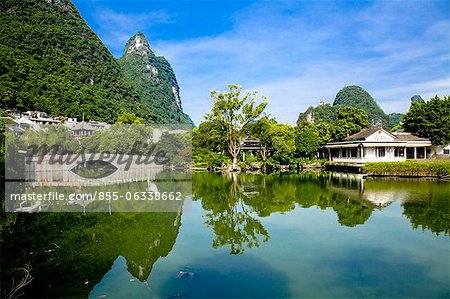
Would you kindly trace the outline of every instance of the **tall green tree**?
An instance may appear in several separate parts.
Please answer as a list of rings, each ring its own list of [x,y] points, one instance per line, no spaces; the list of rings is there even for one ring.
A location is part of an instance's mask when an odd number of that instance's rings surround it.
[[[241,142],[244,136],[244,128],[251,122],[259,119],[267,105],[266,97],[262,96],[262,103],[256,104],[257,92],[247,92],[242,95],[242,87],[232,84],[228,86],[229,90],[224,92],[220,92],[216,90],[211,90],[211,96],[215,101],[211,113],[206,115],[206,119],[210,121],[218,121],[224,126],[227,139],[227,149],[232,158],[234,169],[236,166],[237,158],[241,150]]]
[[[416,134],[422,137],[430,139],[434,145],[445,144],[450,142],[450,96],[444,96],[442,100],[437,95],[426,102],[412,100],[410,108],[404,118],[403,128],[407,131]]]
[[[199,126],[193,129],[192,134],[192,144],[194,149],[199,148],[206,149],[210,151],[219,153],[223,153],[227,151],[227,141],[225,128],[220,121],[215,120],[213,121],[205,121],[199,124]]]
[[[349,135],[356,133],[369,124],[368,116],[366,112],[360,109],[347,106],[343,106],[338,109],[337,114],[337,119],[332,125],[330,129],[331,135],[332,140],[338,141]]]
[[[143,124],[143,119],[137,116],[133,113],[129,113],[125,112],[126,113],[122,113],[117,119],[116,124]]]
[[[295,128],[287,124],[280,123],[276,123],[271,126],[269,131],[271,138],[272,147],[273,153],[273,158],[282,164],[290,164],[295,154],[296,149],[295,144]]]
[[[312,158],[316,154],[320,147],[320,141],[318,132],[317,128],[314,124],[310,124],[298,129],[297,127],[295,139],[295,144],[298,154],[302,157],[307,157]]]
[[[72,137],[68,129],[62,125],[55,126],[51,125],[43,125],[39,131],[31,130],[27,130],[23,138],[25,142],[26,149],[33,152],[34,151],[33,155],[42,154],[55,153],[59,154],[74,153],[78,151],[80,147],[78,142]]]
[[[271,119],[266,116],[253,123],[249,124],[246,133],[249,136],[254,137],[259,139],[261,148],[260,153],[262,159],[264,163],[268,160],[267,159],[272,151],[273,145],[272,138],[271,129],[276,123],[275,119]]]

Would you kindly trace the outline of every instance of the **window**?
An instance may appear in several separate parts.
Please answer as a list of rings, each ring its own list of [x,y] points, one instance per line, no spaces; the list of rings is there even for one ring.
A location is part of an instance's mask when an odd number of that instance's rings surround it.
[[[443,154],[448,155],[450,154],[450,149],[444,149],[443,152]]]
[[[403,147],[396,147],[394,151],[394,156],[397,157],[404,157],[405,152]]]
[[[377,156],[380,157],[385,157],[385,148],[383,147],[378,147],[376,148],[377,154]]]

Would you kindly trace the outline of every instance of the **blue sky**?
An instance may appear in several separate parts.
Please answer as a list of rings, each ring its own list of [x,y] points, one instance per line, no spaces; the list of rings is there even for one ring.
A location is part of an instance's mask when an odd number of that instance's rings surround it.
[[[359,85],[368,91],[386,112],[407,112],[411,95],[418,94],[427,99],[436,94],[441,96],[450,94],[450,1],[267,1],[99,1],[73,0],[76,6],[89,25],[98,35],[116,57],[121,57],[126,40],[139,30],[147,36],[151,47],[157,55],[164,55],[174,68],[181,91],[181,97],[184,109],[198,125],[213,103],[209,95],[212,89],[224,90],[229,83],[239,84],[247,90],[256,90],[270,99],[267,111],[279,121],[294,124],[300,112],[322,100],[332,103],[337,92],[346,85]]]

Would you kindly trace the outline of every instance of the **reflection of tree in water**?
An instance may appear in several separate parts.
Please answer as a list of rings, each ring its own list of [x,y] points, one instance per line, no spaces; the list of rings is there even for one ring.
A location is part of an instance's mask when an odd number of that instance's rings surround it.
[[[268,233],[259,220],[254,217],[249,208],[245,203],[245,196],[239,189],[238,179],[235,174],[225,178],[221,176],[207,175],[194,176],[193,192],[194,194],[194,199],[202,199],[202,204],[203,208],[212,212],[205,215],[207,219],[205,223],[213,228],[215,235],[213,242],[213,247],[230,246],[230,254],[239,254],[244,252],[246,248],[258,247],[261,241],[266,242],[270,238]]]
[[[246,199],[245,202],[257,211],[259,216],[268,216],[272,213],[279,212],[283,213],[295,209],[295,202],[299,203],[302,207],[307,207],[316,206],[322,209],[332,208],[338,215],[338,221],[341,225],[353,227],[359,224],[364,224],[370,216],[374,208],[372,204],[363,201],[357,196],[354,198],[336,193],[334,189],[330,190],[331,185],[344,184],[348,188],[352,187],[357,188],[355,181],[342,181],[330,180],[328,175],[304,174],[281,176],[252,176],[257,178],[252,180],[250,176],[243,176],[242,181],[246,182],[250,181],[259,186],[259,195]]]
[[[437,235],[443,233],[448,236],[450,235],[450,205],[448,201],[437,201],[432,200],[428,201],[407,201],[402,204],[403,208],[404,208],[403,215],[407,217],[411,223],[412,227],[416,230],[420,225],[422,228],[422,230],[428,229],[429,230]]]
[[[241,253],[247,248],[259,246],[260,240],[267,241],[270,237],[258,219],[252,216],[251,212],[255,212],[260,217],[266,217],[274,213],[284,213],[294,210],[297,203],[305,208],[316,206],[322,209],[332,208],[338,216],[338,222],[342,225],[350,227],[365,223],[374,209],[374,205],[359,198],[337,193],[332,187],[336,182],[330,181],[328,175],[320,175],[304,174],[283,176],[279,175],[264,176],[260,175],[247,175],[243,174],[226,176],[204,173],[193,176],[193,187],[194,199],[202,199],[202,208],[212,212],[206,215],[207,219],[206,224],[213,228],[215,235],[213,242],[213,248],[228,245],[232,254]]]
[[[239,182],[244,187],[240,188],[245,191],[249,189],[253,190],[245,199],[245,203],[253,208],[254,211],[261,217],[266,217],[276,212],[283,213],[291,211],[295,208],[295,195],[297,187],[288,177],[281,179],[277,176],[257,176],[253,175],[247,176],[244,175],[239,177]]]
[[[316,206],[324,210],[330,208],[334,210],[338,217],[338,221],[341,225],[351,227],[365,223],[369,218],[375,206],[369,202],[361,200],[355,181],[348,181],[344,179],[340,180],[326,175],[299,175],[297,178],[298,183],[296,184],[298,187],[296,195],[296,200],[302,207],[307,208]],[[353,192],[339,192],[351,190]]]
[[[363,202],[359,200],[354,200],[347,197],[340,196],[339,194],[331,194],[331,196],[321,196],[317,202],[316,205],[321,208],[324,209],[331,207],[335,211],[338,216],[338,222],[342,225],[350,227],[353,227],[357,225],[364,224],[369,218],[371,214],[374,209],[373,205]]]

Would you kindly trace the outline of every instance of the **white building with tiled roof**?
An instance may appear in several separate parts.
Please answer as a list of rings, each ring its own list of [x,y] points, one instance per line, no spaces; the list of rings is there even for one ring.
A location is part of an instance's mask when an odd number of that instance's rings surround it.
[[[416,136],[410,133],[400,132],[390,133],[379,127],[370,127],[364,129],[359,132],[345,138],[344,141],[327,143],[324,147],[328,152],[329,160],[339,162],[377,162],[404,161],[407,159],[423,159],[430,158],[432,154],[432,145],[430,141],[424,138]]]

